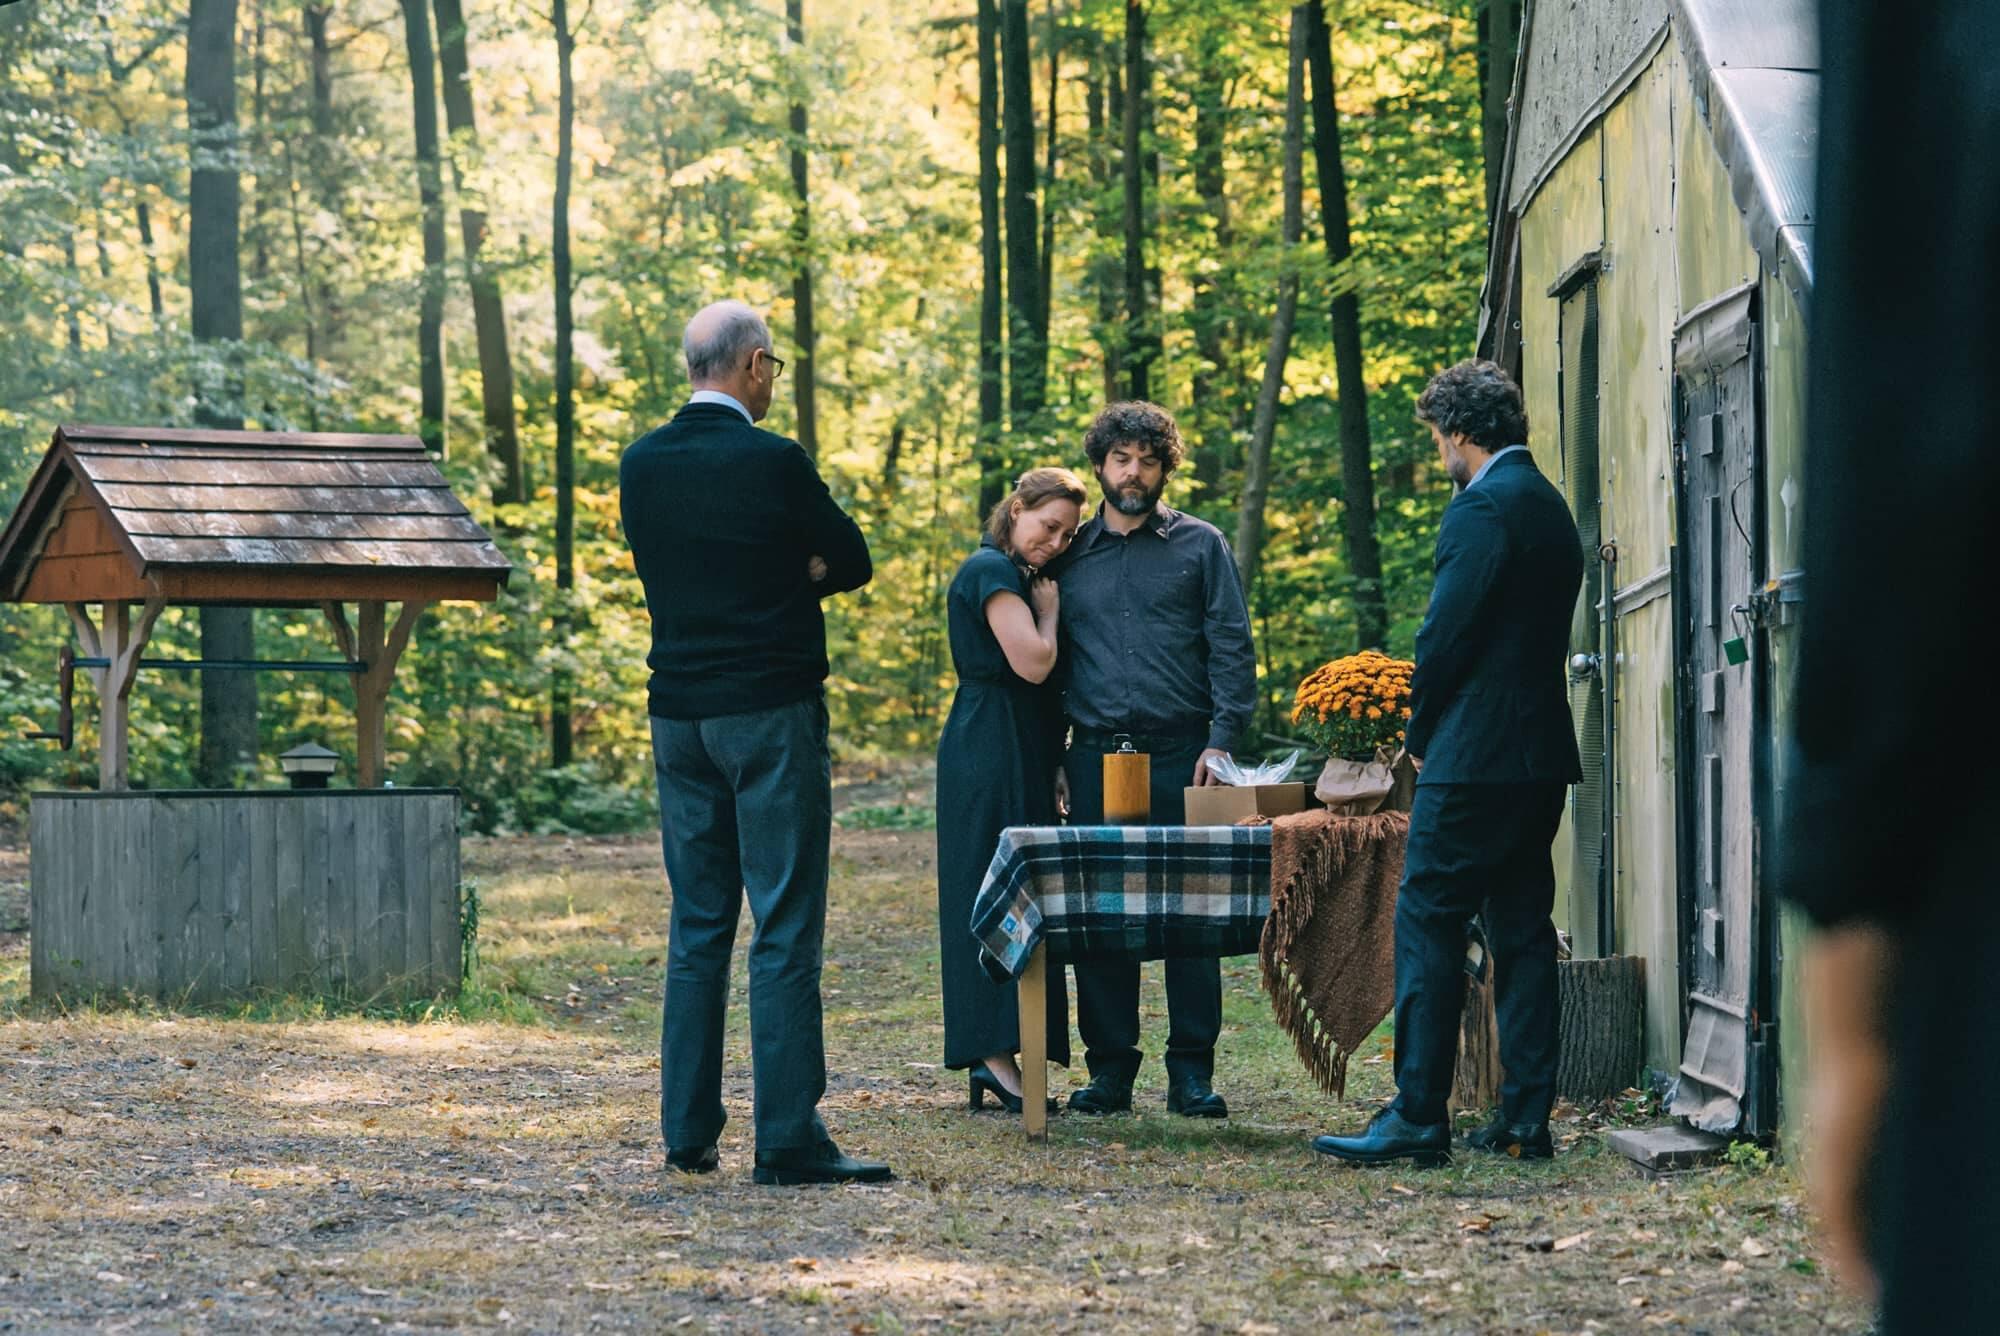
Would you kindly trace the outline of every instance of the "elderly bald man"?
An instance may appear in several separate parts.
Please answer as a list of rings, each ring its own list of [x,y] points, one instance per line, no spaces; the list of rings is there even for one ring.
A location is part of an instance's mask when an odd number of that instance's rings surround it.
[[[873,576],[870,555],[860,528],[838,506],[800,445],[760,428],[781,369],[766,322],[745,304],[729,301],[706,306],[686,326],[684,350],[693,393],[680,413],[627,448],[620,469],[622,521],[652,618],[649,708],[666,868],[672,892],[661,1067],[661,1124],[670,1167],[689,1173],[712,1172],[726,1118],[720,1090],[729,965],[741,904],[747,894],[756,929],[749,952],[756,1182],[778,1184],[884,1180],[890,1167],[841,1154],[816,1111],[825,1088],[820,983],[830,835],[830,775],[824,681],[828,672],[821,598],[863,586]]]

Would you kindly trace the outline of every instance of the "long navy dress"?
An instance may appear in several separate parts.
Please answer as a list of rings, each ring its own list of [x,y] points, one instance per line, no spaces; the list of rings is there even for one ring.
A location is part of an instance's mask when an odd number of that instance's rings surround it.
[[[959,685],[937,749],[937,782],[940,961],[944,1024],[944,1065],[964,1069],[991,1055],[1019,1049],[1019,1020],[1015,984],[994,984],[981,969],[969,925],[974,900],[994,854],[1000,831],[1010,825],[1056,825],[1053,784],[1060,758],[1062,720],[1059,697],[1050,685],[1030,683],[1013,672],[985,617],[988,598],[1009,591],[1031,606],[1027,578],[989,538],[960,566],[947,593],[949,642]],[[1048,1049],[1050,1059],[1066,1066],[1069,1058],[1068,1008],[1061,970],[1049,970]]]

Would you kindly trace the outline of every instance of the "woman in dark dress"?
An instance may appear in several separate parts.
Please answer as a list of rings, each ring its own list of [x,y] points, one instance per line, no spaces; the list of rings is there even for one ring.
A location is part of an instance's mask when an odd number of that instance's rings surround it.
[[[1003,829],[1012,825],[1055,825],[1054,776],[1061,757],[1062,708],[1050,679],[1057,657],[1058,596],[1054,582],[1033,574],[1066,549],[1078,526],[1086,489],[1074,473],[1062,468],[1037,468],[1022,475],[1012,494],[994,507],[979,549],[964,561],[947,594],[949,641],[959,685],[938,746],[937,781],[940,955],[947,1068],[968,1070],[970,1107],[978,1109],[990,1091],[1009,1112],[1021,1108],[1019,1021],[1015,984],[994,984],[980,967],[970,928],[972,906]],[[1050,971],[1048,1052],[1051,1060],[1068,1065],[1068,1018],[1060,971]]]

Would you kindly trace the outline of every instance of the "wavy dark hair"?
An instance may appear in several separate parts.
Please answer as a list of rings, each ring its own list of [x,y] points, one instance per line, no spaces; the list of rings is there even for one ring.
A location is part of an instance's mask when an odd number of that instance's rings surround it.
[[[1098,414],[1085,435],[1084,447],[1094,470],[1101,471],[1109,452],[1121,444],[1147,449],[1161,464],[1164,474],[1171,474],[1185,458],[1185,448],[1174,419],[1164,408],[1146,401],[1124,401],[1109,405]]]
[[[1470,442],[1489,452],[1528,443],[1529,425],[1520,388],[1496,363],[1471,358],[1434,375],[1417,400],[1416,417],[1446,436],[1462,435]]]

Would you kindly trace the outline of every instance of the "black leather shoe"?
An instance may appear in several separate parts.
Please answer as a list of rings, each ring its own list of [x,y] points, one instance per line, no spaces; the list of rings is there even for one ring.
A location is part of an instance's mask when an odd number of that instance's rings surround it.
[[[704,1146],[669,1148],[666,1153],[666,1160],[669,1167],[683,1173],[692,1174],[705,1174],[714,1172],[719,1167],[719,1157],[716,1145],[712,1143]]]
[[[1186,1076],[1173,1080],[1167,1092],[1167,1105],[1170,1112],[1186,1117],[1220,1119],[1229,1117],[1225,1100],[1211,1089],[1208,1081],[1196,1076]]]
[[[1473,1149],[1524,1159],[1551,1159],[1553,1155],[1552,1139],[1547,1123],[1510,1123],[1503,1114],[1497,1114],[1486,1126],[1467,1134],[1466,1143]]]
[[[1131,1111],[1132,1083],[1131,1077],[1117,1073],[1106,1072],[1094,1075],[1087,1087],[1070,1094],[1067,1107],[1073,1112],[1095,1116]]]
[[[1393,1109],[1385,1109],[1374,1118],[1363,1133],[1353,1136],[1323,1135],[1315,1138],[1313,1145],[1316,1151],[1353,1163],[1378,1164],[1407,1159],[1419,1166],[1430,1167],[1450,1164],[1450,1124],[1419,1125],[1406,1121]]]
[[[894,1177],[888,1164],[855,1159],[842,1153],[831,1139],[824,1139],[814,1146],[756,1153],[753,1179],[759,1185],[793,1185],[884,1182]]]

